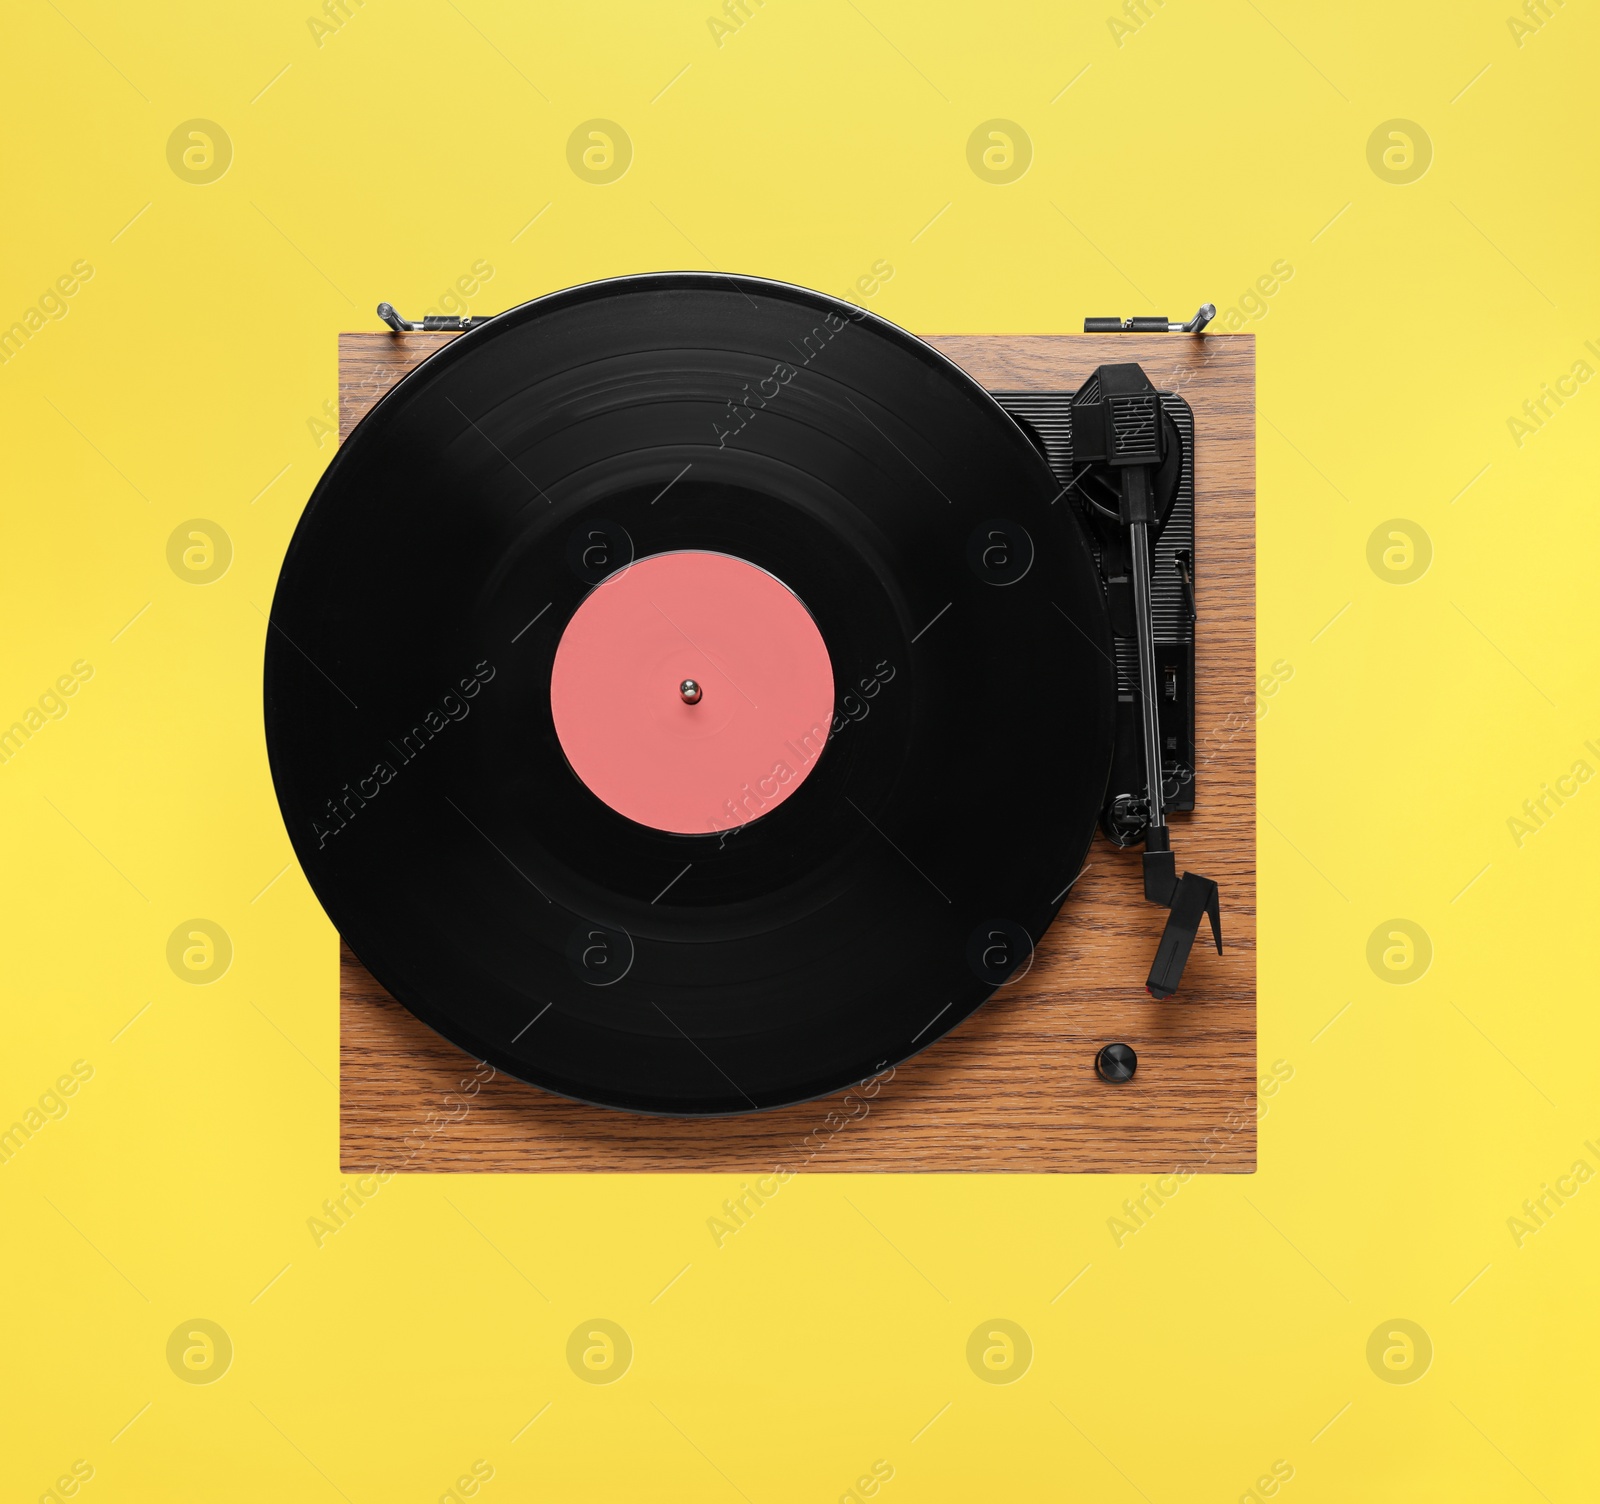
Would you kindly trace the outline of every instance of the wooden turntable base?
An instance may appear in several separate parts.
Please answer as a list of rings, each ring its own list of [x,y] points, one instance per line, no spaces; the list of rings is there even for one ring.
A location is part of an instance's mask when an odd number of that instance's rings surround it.
[[[954,1031],[862,1092],[748,1116],[705,1120],[644,1117],[575,1104],[484,1068],[402,1009],[341,944],[341,1169],[350,1174],[380,1167],[419,1172],[1005,1172],[1253,1172],[1256,1166],[1256,961],[1254,567],[1255,422],[1253,335],[935,336],[928,340],[991,390],[1075,390],[1100,363],[1139,361],[1158,389],[1182,393],[1196,413],[1198,808],[1172,822],[1178,865],[1212,876],[1220,884],[1226,953],[1218,958],[1203,928],[1177,998],[1156,1003],[1143,985],[1167,912],[1143,901],[1139,850],[1119,851],[1097,836],[1084,871],[1023,979],[1005,987]],[[391,386],[455,334],[344,333],[339,340],[340,439]],[[1107,1086],[1092,1068],[1098,1046],[1116,1040],[1133,1045],[1140,1061],[1132,1082]]]

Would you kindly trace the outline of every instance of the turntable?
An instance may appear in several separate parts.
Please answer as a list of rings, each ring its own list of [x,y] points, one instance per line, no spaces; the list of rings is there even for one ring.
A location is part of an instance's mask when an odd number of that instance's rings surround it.
[[[343,937],[344,1162],[416,1168],[1148,1168],[1253,1167],[1252,339],[1139,320],[1084,336],[920,339],[834,298],[761,279],[678,272],[587,284],[492,317],[410,324],[382,304],[393,333],[341,338],[341,449],[312,496],[284,561],[265,658],[267,745],[286,825],[309,881]]]

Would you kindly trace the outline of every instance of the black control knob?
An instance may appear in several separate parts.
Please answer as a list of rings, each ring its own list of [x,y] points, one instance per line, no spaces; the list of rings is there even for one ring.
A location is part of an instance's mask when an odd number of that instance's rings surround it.
[[[1105,1045],[1098,1052],[1095,1058],[1095,1070],[1102,1080],[1114,1084],[1120,1084],[1132,1078],[1137,1068],[1137,1056],[1132,1046],[1118,1042]]]

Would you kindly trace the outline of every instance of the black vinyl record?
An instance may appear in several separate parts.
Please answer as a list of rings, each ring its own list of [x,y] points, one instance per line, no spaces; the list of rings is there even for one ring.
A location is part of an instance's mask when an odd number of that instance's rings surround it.
[[[289,835],[315,893],[356,954],[401,1004],[460,1048],[542,1088],[595,1104],[679,1116],[744,1112],[812,1098],[860,1080],[935,1042],[1025,966],[1085,858],[1107,782],[1114,706],[1109,628],[1090,550],[1040,452],[980,386],[925,343],[851,305],[789,285],[742,277],[677,272],[588,284],[522,305],[455,339],[398,384],[355,429],[314,491],[285,557],[265,646],[265,717],[270,764]],[[685,549],[728,554],[767,570],[800,598],[825,640],[838,694],[830,736],[801,785],[772,811],[714,833],[679,835],[632,822],[597,798],[572,770],[553,726],[550,675],[564,627],[597,584],[634,561]]]

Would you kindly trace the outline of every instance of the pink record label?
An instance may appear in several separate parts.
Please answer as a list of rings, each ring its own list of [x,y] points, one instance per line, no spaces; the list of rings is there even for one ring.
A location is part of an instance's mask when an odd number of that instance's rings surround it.
[[[827,647],[810,613],[793,592],[767,571],[727,554],[682,550],[643,558],[602,582],[579,606],[558,644],[551,675],[551,702],[556,735],[575,774],[606,804],[634,822],[672,833],[703,834],[733,829],[771,811],[798,788],[823,752],[833,716],[834,678]]]

